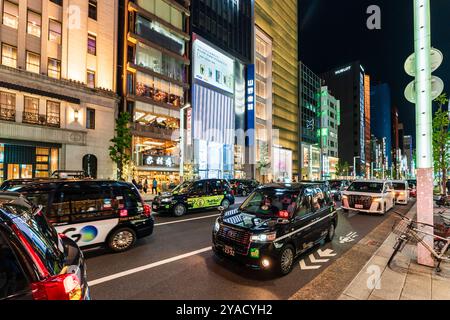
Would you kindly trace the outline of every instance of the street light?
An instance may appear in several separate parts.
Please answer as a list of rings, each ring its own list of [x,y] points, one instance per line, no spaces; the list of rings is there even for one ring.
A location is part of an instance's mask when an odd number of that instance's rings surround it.
[[[353,159],[353,165],[354,163],[353,168],[354,178],[356,181],[356,159],[358,158],[362,158],[359,156],[355,156]]]

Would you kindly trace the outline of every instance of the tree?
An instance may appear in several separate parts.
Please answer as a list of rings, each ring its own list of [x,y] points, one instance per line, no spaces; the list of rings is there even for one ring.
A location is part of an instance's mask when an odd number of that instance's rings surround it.
[[[116,121],[115,136],[114,138],[110,140],[113,144],[113,145],[109,147],[110,157],[117,166],[117,174],[119,180],[124,180],[124,167],[128,165],[131,159],[130,152],[132,142],[132,138],[131,131],[129,126],[129,122],[131,118],[130,114],[126,112],[121,113]]]
[[[349,163],[345,161],[345,162],[341,159],[339,159],[337,164],[336,165],[336,176],[340,177],[344,176],[348,176],[349,174]]]
[[[270,162],[268,148],[268,144],[264,142],[260,144],[260,159],[257,163],[257,169],[258,169],[263,180],[262,182],[264,183],[265,178],[264,178],[267,174],[267,169],[270,168],[271,163]]]
[[[448,103],[448,99],[446,93],[442,93],[435,101],[439,106],[439,110],[435,113],[433,120],[433,156],[435,173],[439,178],[439,184],[441,187],[441,192],[445,193],[446,187],[445,185],[447,180],[447,171],[450,160],[450,146],[449,117],[447,112],[442,107]]]

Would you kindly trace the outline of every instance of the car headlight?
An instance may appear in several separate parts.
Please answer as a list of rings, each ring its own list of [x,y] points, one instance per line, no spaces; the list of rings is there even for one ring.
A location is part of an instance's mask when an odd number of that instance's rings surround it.
[[[251,241],[256,242],[271,242],[275,240],[276,238],[276,232],[271,232],[269,233],[263,233],[258,235],[254,235],[251,237]]]
[[[174,198],[172,197],[168,197],[170,198],[163,198],[162,197],[161,202],[172,202]]]
[[[213,229],[215,234],[216,233],[219,231],[220,227],[220,222],[219,224],[218,220],[215,221],[214,229]]]
[[[376,202],[380,202],[384,199],[380,198],[373,198],[373,201]]]

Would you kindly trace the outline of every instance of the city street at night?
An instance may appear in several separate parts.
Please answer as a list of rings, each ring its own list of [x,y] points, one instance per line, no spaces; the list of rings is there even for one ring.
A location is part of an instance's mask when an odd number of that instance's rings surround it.
[[[386,227],[378,231],[382,235],[390,231],[395,219],[393,213],[382,216],[340,212],[336,236],[332,243],[322,247],[316,247],[299,257],[292,273],[281,279],[267,272],[250,270],[233,262],[223,261],[215,257],[211,249],[211,233],[213,224],[218,215],[217,210],[199,213],[194,213],[180,219],[164,216],[156,215],[155,233],[151,237],[139,242],[136,247],[122,254],[106,254],[101,251],[87,253],[87,265],[91,290],[93,299],[166,299],[189,300],[215,299],[224,300],[289,299],[299,290],[339,260],[340,267],[351,272],[345,275],[338,274],[344,269],[336,270],[334,292],[321,292],[322,288],[316,288],[315,295],[338,299],[340,293],[367,261],[367,255],[361,255],[355,262],[354,255],[344,255],[364,238],[373,232],[372,238],[378,239],[377,228],[384,223]],[[394,210],[405,214],[414,202],[410,202],[407,206],[396,206]],[[360,245],[377,247],[381,244],[368,239]],[[311,253],[318,262],[312,263],[310,257]],[[319,249],[326,253],[322,258],[318,253]]]

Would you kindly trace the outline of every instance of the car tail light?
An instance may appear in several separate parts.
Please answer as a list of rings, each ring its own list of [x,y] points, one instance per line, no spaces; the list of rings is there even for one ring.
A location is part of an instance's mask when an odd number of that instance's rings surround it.
[[[144,211],[144,215],[148,217],[150,217],[151,213],[151,206],[147,204],[145,204],[143,205]]]
[[[121,209],[120,212],[120,217],[127,217],[128,215],[128,210],[126,209]]]
[[[37,282],[32,284],[32,291],[34,300],[82,300],[82,291],[80,281],[78,277],[74,274],[63,274],[51,277],[41,282]]]
[[[280,210],[278,215],[279,215],[280,218],[288,219],[289,217],[289,212],[285,210]]]

